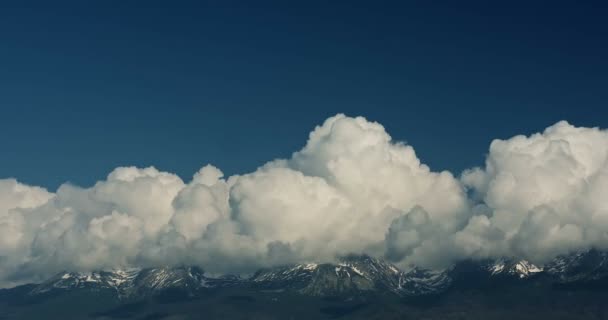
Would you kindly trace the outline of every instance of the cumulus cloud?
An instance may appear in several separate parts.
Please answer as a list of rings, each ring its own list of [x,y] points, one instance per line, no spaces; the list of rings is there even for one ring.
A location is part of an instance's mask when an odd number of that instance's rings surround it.
[[[597,128],[579,128],[562,121],[548,128],[544,132],[527,136],[517,136],[507,140],[493,140],[485,167],[468,170],[462,176],[462,180],[490,210],[489,220],[490,226],[504,233],[502,250],[505,255],[520,256],[541,263],[557,255],[592,247],[605,249],[608,243],[608,203],[605,196],[608,192],[608,132]]]
[[[153,168],[120,167],[111,172],[106,179],[86,188],[65,184],[53,193],[37,187],[27,186],[12,179],[0,180],[0,284],[5,286],[41,279],[61,270],[85,270],[132,266],[197,264],[212,272],[248,272],[260,267],[305,261],[330,261],[341,255],[363,253],[386,258],[404,267],[414,265],[439,268],[460,259],[514,256],[543,262],[556,255],[590,247],[605,247],[608,243],[608,206],[603,197],[608,189],[608,133],[596,128],[576,128],[563,121],[531,137],[518,136],[507,140],[495,140],[491,145],[485,167],[467,170],[457,179],[449,172],[434,172],[419,160],[412,146],[393,141],[381,124],[337,114],[312,131],[305,146],[289,158],[270,161],[254,172],[225,178],[218,168],[207,164],[186,183],[176,175]]]

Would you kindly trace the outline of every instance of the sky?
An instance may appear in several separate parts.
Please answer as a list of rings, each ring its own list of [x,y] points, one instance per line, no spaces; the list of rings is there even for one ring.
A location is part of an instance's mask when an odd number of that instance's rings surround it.
[[[29,1],[0,3],[0,178],[13,178],[54,191],[65,181],[87,188],[119,166],[155,167],[176,174],[186,181],[205,164],[215,164],[227,175],[251,172],[271,159],[287,157],[304,146],[310,131],[329,117],[340,113],[381,123],[394,140],[414,145],[418,157],[434,171],[448,170],[457,175],[465,169],[484,164],[491,140],[538,132],[562,119],[583,127],[606,127],[608,94],[608,31],[606,3],[512,2],[499,4],[491,2],[364,1],[187,1],[165,2],[158,1],[40,2]]]
[[[591,249],[608,250],[608,107],[608,29],[606,4],[516,3],[361,2],[231,1],[191,2],[77,1],[0,3],[0,288],[41,281],[61,271],[89,271],[113,268],[197,265],[212,273],[250,273],[260,268],[294,263],[331,262],[344,255],[362,253],[384,259],[403,269],[415,267],[441,269],[465,259],[521,258],[542,266],[556,257]]]

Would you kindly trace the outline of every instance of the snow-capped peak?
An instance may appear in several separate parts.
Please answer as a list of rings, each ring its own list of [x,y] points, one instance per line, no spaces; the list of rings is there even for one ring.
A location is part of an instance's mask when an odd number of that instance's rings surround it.
[[[83,288],[106,289],[120,290],[123,285],[133,280],[139,273],[140,269],[130,268],[132,269],[116,269],[104,271],[82,272],[63,272],[50,279],[36,287],[32,292],[36,294],[47,292],[54,289],[74,289]]]
[[[529,277],[535,274],[543,271],[543,268],[535,265],[526,260],[512,261],[504,259],[499,259],[494,262],[487,267],[487,269],[493,276],[498,275],[505,274],[514,275],[521,279]]]
[[[173,268],[166,267],[143,269],[134,268],[87,272],[63,272],[37,286],[32,290],[31,294],[40,294],[54,290],[85,289],[96,291],[109,289],[117,292],[119,297],[138,296],[145,295],[171,288],[183,289],[189,292],[221,285],[230,285],[240,281],[239,277],[229,277],[211,278],[205,276],[203,270],[197,267],[179,267]]]

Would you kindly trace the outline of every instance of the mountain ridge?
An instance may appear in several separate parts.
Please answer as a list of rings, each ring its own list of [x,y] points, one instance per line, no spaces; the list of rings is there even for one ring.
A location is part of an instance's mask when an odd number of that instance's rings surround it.
[[[472,261],[467,259],[441,271],[416,268],[401,270],[387,261],[363,255],[350,255],[332,263],[304,263],[262,269],[246,278],[231,275],[217,276],[207,275],[202,268],[187,266],[83,272],[61,272],[39,284],[31,284],[0,290],[0,319],[35,319],[48,318],[50,311],[57,319],[92,320],[131,319],[200,319],[202,313],[209,319],[417,319],[441,320],[484,319],[508,319],[535,320],[539,317],[557,319],[605,319],[608,312],[605,302],[608,297],[608,253],[593,250],[556,258],[541,267],[524,260],[504,259]]]
[[[167,290],[178,290],[189,296],[196,296],[199,292],[230,287],[239,287],[267,292],[288,292],[311,296],[353,296],[373,294],[411,297],[440,294],[465,282],[502,282],[532,281],[541,276],[556,285],[584,285],[608,278],[608,253],[595,250],[559,257],[541,267],[524,260],[503,259],[462,262],[444,270],[433,270],[416,268],[406,271],[401,270],[387,261],[366,255],[351,255],[343,257],[334,263],[313,263],[297,264],[261,269],[246,279],[231,275],[216,277],[209,276],[199,267],[188,266],[153,268],[134,268],[87,272],[62,272],[39,284],[28,284],[32,288],[27,294],[34,296],[56,291],[83,290],[95,291],[106,290],[113,291],[119,299],[139,298],[156,295]],[[472,275],[478,280],[470,280]]]

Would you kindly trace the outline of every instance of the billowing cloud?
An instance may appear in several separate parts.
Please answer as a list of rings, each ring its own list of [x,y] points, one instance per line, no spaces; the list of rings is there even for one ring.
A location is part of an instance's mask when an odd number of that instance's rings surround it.
[[[466,171],[462,177],[463,183],[472,189],[489,211],[488,226],[501,231],[505,236],[501,239],[497,239],[505,255],[521,256],[540,263],[556,255],[591,247],[604,248],[608,247],[608,203],[606,196],[608,192],[608,131],[592,128],[577,128],[563,121],[548,128],[543,132],[528,136],[517,136],[507,140],[496,140],[492,142],[485,167]]]
[[[603,198],[608,190],[608,133],[594,128],[576,128],[563,121],[531,137],[518,136],[505,141],[497,140],[492,143],[485,167],[467,170],[459,180],[449,172],[433,172],[418,159],[412,147],[392,140],[381,124],[337,114],[313,130],[305,146],[290,158],[271,161],[253,172],[225,178],[219,169],[210,165],[204,167],[187,183],[176,175],[151,168],[120,167],[111,172],[106,179],[86,188],[65,184],[54,193],[9,179],[0,181],[0,284],[4,286],[41,279],[60,270],[90,270],[116,267],[197,264],[212,272],[247,272],[259,267],[296,262],[328,261],[349,253],[364,253],[386,258],[405,267],[413,264],[431,267],[444,266],[459,259],[501,256],[518,256],[541,262],[559,254],[590,247],[608,246],[608,203]]]

